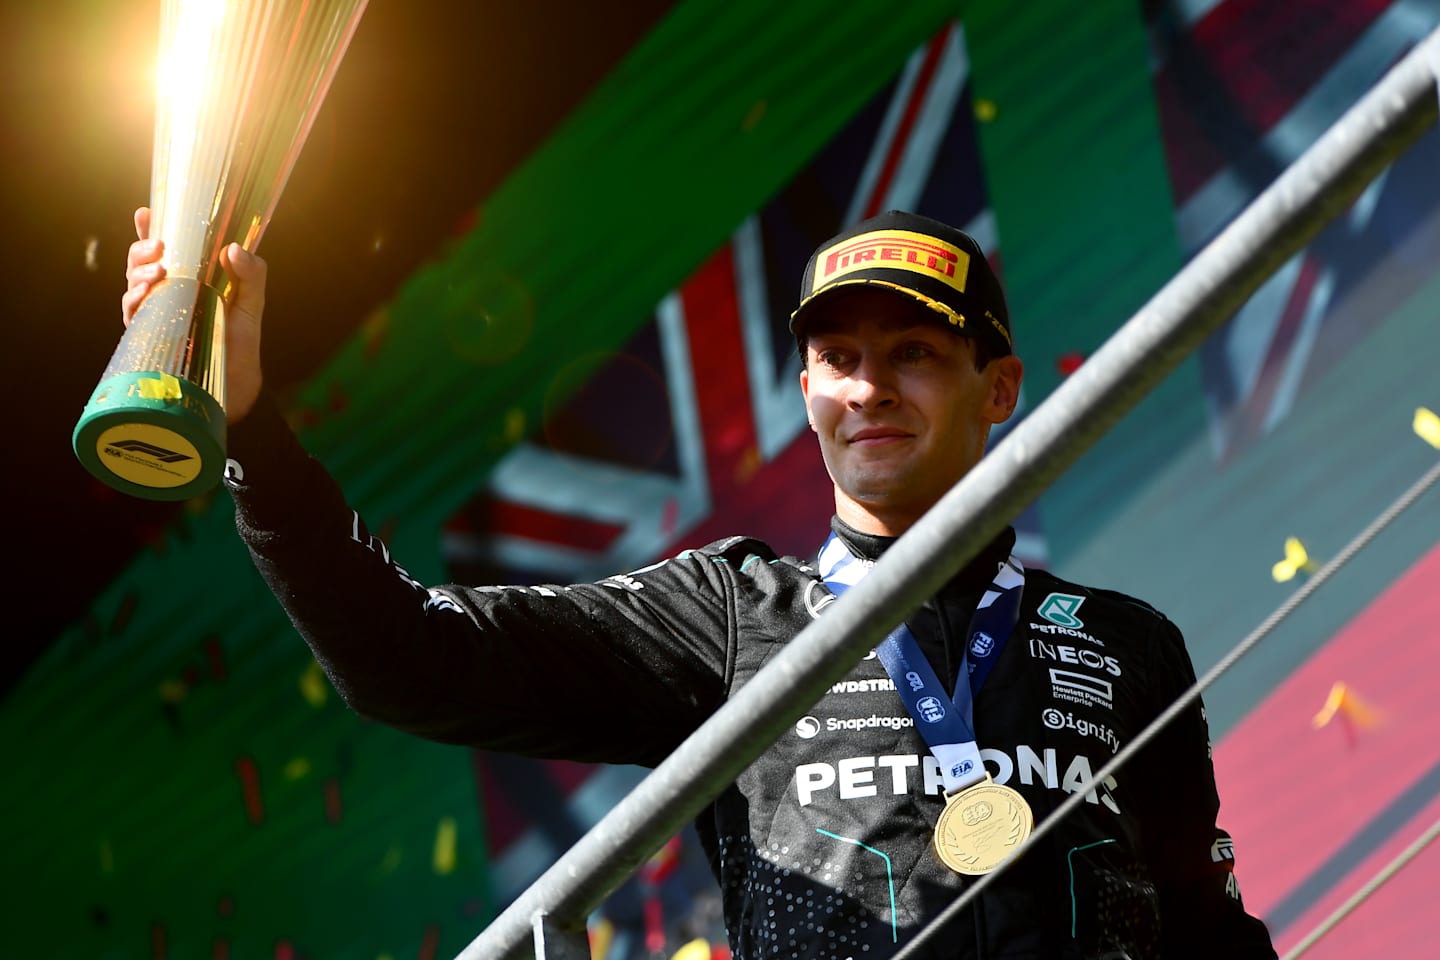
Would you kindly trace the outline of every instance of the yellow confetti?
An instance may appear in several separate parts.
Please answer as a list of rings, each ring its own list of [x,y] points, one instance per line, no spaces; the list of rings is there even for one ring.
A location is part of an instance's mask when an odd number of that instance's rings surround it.
[[[179,380],[173,375],[166,373],[161,373],[158,378],[142,377],[137,380],[136,384],[140,397],[144,399],[150,399],[171,400],[180,399],[182,395]]]
[[[1312,719],[1312,726],[1316,729],[1320,729],[1328,725],[1338,713],[1362,728],[1370,728],[1376,725],[1379,718],[1377,712],[1351,691],[1345,683],[1337,681],[1333,686],[1322,709]]]
[[[313,708],[318,709],[322,707],[326,701],[328,694],[328,686],[323,671],[318,662],[312,660],[307,669],[303,672],[299,681],[299,687],[303,697]]]
[[[767,101],[762,99],[756,102],[748,112],[742,123],[742,130],[747,133],[753,130],[759,123],[765,114],[768,108]]]
[[[294,781],[302,779],[311,772],[311,764],[307,757],[297,756],[289,761],[284,768],[284,775],[287,780]]]
[[[994,101],[983,98],[975,100],[974,107],[974,111],[977,118],[982,122],[990,122],[994,120],[998,114],[998,107]]]
[[[1301,541],[1294,537],[1288,537],[1285,542],[1285,559],[1276,563],[1272,568],[1272,577],[1277,582],[1286,582],[1294,578],[1297,573],[1303,571],[1308,573],[1313,571],[1315,564],[1309,558],[1306,549]]]
[[[183,681],[168,679],[159,684],[159,694],[162,700],[167,703],[178,703],[184,700],[188,692],[188,687]]]
[[[685,944],[673,955],[672,960],[709,960],[712,954],[711,944],[703,938],[697,938]]]
[[[526,426],[526,416],[524,410],[517,408],[512,408],[505,413],[504,436],[506,442],[515,443],[524,438]]]
[[[590,922],[588,933],[589,944],[592,957],[596,960],[607,960],[611,945],[615,937],[615,928],[613,922],[602,916]]]
[[[1413,426],[1415,433],[1432,446],[1440,450],[1440,417],[1430,410],[1424,407],[1419,407],[1415,412]]]
[[[433,870],[439,875],[444,876],[453,872],[456,861],[456,844],[457,826],[455,818],[446,816],[440,819],[437,828],[432,859]]]

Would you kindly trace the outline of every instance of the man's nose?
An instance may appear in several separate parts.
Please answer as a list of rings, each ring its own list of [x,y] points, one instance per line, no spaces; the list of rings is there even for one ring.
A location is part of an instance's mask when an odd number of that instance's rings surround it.
[[[895,387],[893,372],[889,365],[880,360],[864,358],[853,372],[850,395],[847,399],[852,409],[861,410],[882,408],[898,404],[898,393]]]

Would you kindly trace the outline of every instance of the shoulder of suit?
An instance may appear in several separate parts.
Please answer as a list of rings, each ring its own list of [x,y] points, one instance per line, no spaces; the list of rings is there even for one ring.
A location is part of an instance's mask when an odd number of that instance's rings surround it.
[[[748,572],[757,562],[772,567],[781,567],[795,570],[800,573],[814,575],[814,563],[792,556],[778,554],[770,544],[755,537],[743,536],[734,536],[714,541],[701,547],[683,551],[678,556],[682,558],[702,558],[728,567],[738,572]]]
[[[1129,594],[1116,590],[1085,585],[1063,579],[1044,569],[1026,567],[1027,583],[1036,587],[1035,602],[1040,606],[1051,593],[1082,597],[1091,602],[1092,607],[1097,604],[1118,615],[1132,613],[1163,621],[1168,619],[1164,613],[1148,602]]]

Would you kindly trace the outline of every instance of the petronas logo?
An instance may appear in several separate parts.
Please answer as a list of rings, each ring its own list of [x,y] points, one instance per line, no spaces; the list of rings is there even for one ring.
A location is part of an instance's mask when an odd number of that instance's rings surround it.
[[[1039,615],[1052,623],[1071,629],[1083,629],[1084,623],[1075,614],[1083,602],[1084,597],[1059,593],[1050,593],[1038,608]]]

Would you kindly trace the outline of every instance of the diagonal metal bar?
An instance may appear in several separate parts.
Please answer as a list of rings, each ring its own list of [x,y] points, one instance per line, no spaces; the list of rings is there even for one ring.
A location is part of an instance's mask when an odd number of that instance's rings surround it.
[[[1436,122],[1439,29],[1408,54],[1221,233],[886,552],[867,577],[841,597],[826,616],[813,622],[457,955],[457,960],[527,957],[532,949],[532,917],[541,912],[570,927],[581,923],[650,856],[703,809],[895,624],[917,609],[1243,304],[1256,289],[1355,199],[1367,184]]]

